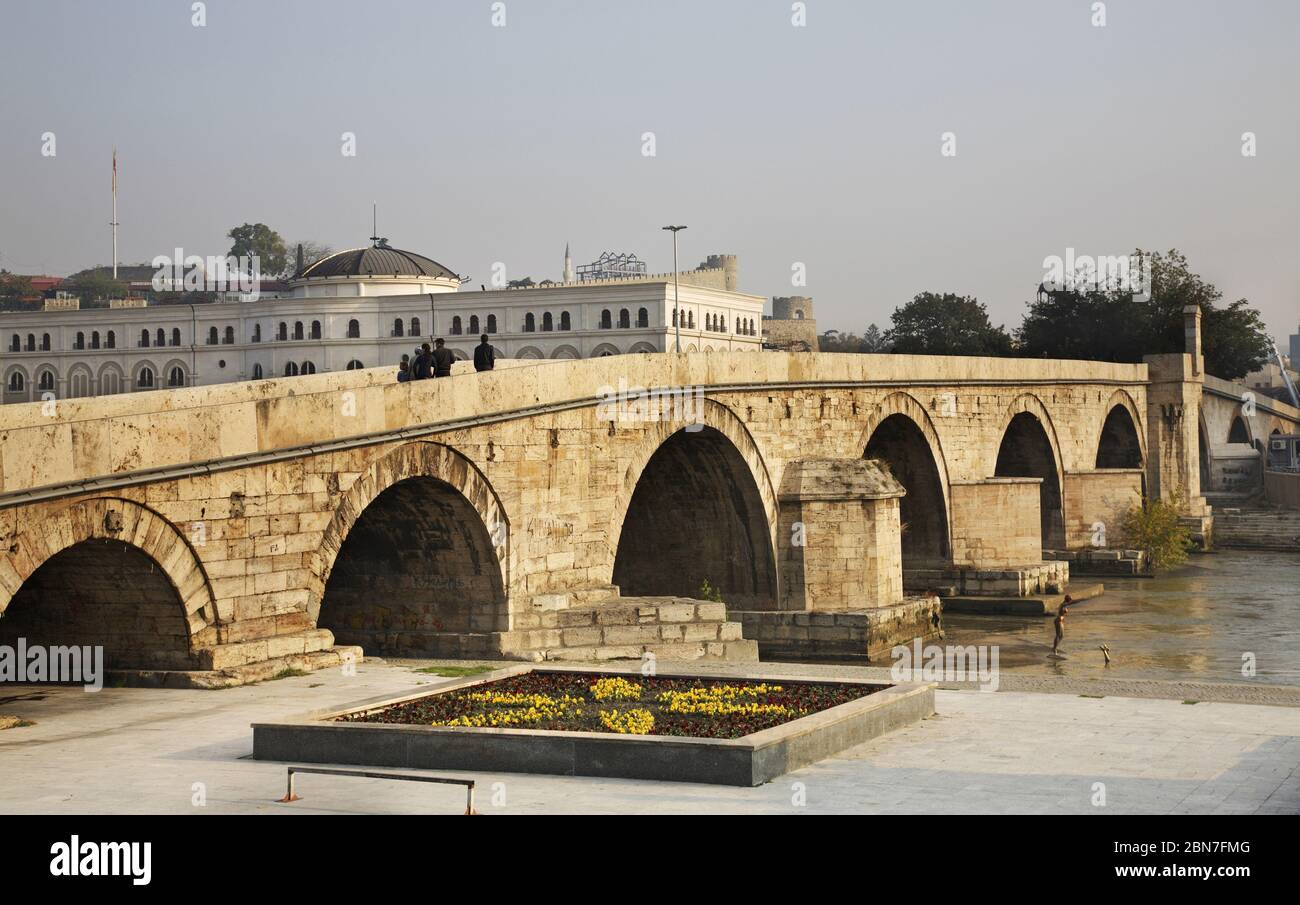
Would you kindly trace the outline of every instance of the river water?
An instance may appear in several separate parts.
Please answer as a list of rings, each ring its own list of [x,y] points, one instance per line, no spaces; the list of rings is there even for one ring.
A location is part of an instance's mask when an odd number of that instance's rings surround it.
[[[1081,578],[1082,582],[1104,581],[1105,595],[1069,607],[1062,649],[1067,659],[1050,659],[1053,619],[962,615],[945,616],[946,644],[999,644],[1000,669],[1019,674],[1251,682],[1300,686],[1300,553],[1231,550],[1193,557],[1186,566],[1151,579]],[[1255,677],[1243,674],[1243,657],[1253,653]],[[1099,646],[1109,645],[1112,662],[1108,667]]]

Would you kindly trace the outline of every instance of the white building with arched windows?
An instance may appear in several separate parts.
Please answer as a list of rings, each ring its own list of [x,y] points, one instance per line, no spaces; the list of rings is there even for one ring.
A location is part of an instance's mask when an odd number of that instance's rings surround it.
[[[30,312],[0,312],[0,369],[5,403],[81,397],[384,366],[394,366],[420,344],[441,336],[458,359],[470,359],[482,333],[487,333],[501,358],[580,358],[640,352],[674,351],[678,330],[672,274],[544,284],[525,288],[467,292],[457,274],[427,257],[379,245],[335,253],[307,267],[288,281],[288,291],[252,301],[231,300],[208,304],[71,308]],[[761,350],[763,297],[736,292],[736,258],[716,255],[705,266],[679,274],[680,351]]]

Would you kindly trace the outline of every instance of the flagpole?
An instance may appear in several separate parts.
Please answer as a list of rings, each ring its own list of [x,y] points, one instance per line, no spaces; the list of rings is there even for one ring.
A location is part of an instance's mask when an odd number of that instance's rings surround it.
[[[113,151],[112,178],[112,235],[113,243],[112,270],[113,280],[116,281],[118,277],[118,243],[117,230],[118,226],[117,209],[117,178],[116,147]]]

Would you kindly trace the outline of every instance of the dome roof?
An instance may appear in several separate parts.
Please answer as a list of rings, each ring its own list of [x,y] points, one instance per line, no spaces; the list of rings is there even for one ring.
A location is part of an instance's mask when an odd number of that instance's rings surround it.
[[[394,276],[419,277],[459,281],[459,276],[444,266],[422,255],[384,246],[372,246],[337,252],[308,265],[303,271],[294,275],[293,279],[303,279],[337,277],[383,277]]]

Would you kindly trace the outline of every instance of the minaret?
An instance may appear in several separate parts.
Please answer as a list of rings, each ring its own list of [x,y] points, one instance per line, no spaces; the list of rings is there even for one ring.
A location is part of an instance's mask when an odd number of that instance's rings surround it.
[[[569,244],[567,242],[564,259],[563,280],[566,284],[575,281],[574,269],[570,252]]]

